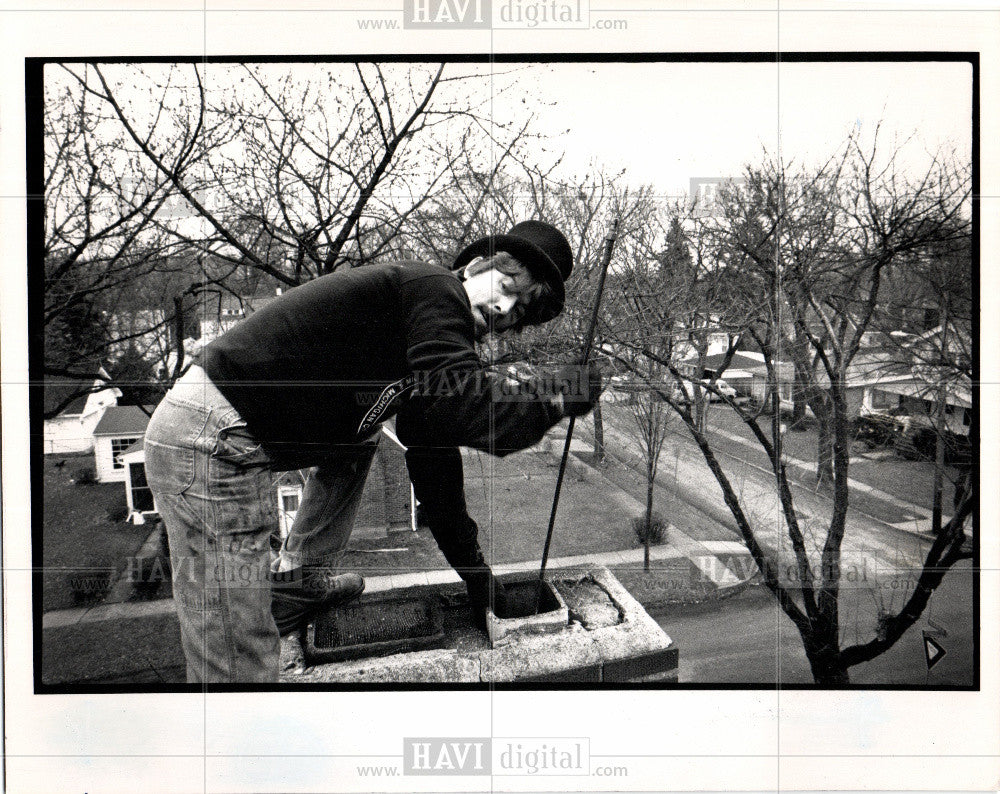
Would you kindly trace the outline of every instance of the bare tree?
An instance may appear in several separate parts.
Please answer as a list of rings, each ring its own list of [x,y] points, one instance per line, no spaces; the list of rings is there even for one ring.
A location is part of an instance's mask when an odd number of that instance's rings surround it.
[[[917,180],[906,179],[895,167],[895,155],[878,167],[877,148],[866,150],[850,139],[842,153],[815,172],[799,171],[792,180],[785,165],[768,159],[762,167],[748,169],[746,189],[725,192],[722,211],[708,231],[716,255],[725,267],[719,287],[728,291],[729,305],[743,314],[741,333],[754,340],[764,357],[772,390],[778,388],[780,364],[787,352],[802,357],[795,374],[822,426],[820,458],[830,452],[832,507],[823,533],[802,525],[783,457],[779,410],[767,416],[739,405],[732,405],[770,461],[775,487],[798,573],[791,582],[781,576],[777,546],[766,540],[715,452],[710,434],[698,421],[676,388],[660,388],[660,395],[682,420],[699,448],[767,586],[798,629],[817,684],[849,683],[849,668],[883,653],[917,620],[948,568],[969,554],[963,549],[965,521],[972,512],[974,488],[964,494],[951,518],[927,552],[911,597],[897,614],[882,616],[871,640],[842,648],[840,629],[841,550],[847,526],[851,425],[847,396],[847,371],[881,308],[880,292],[887,270],[950,240],[967,225],[969,186],[967,171],[950,160],[935,161]],[[634,316],[641,321],[617,338],[623,347],[664,367],[678,384],[690,376],[680,368],[668,344],[677,326],[665,323],[655,302],[637,290]],[[796,333],[808,343],[805,352],[794,344]],[[719,370],[725,371],[734,346]]]
[[[294,285],[344,267],[356,266],[414,249],[424,254],[417,215],[463,187],[457,175],[488,172],[495,150],[507,153],[495,167],[526,157],[527,126],[510,128],[491,119],[481,69],[434,64],[353,63],[304,66],[244,64],[104,65],[67,63],[47,70],[45,196],[46,212],[45,285],[46,375],[79,379],[80,390],[90,389],[95,368],[127,349],[151,357],[173,353],[177,374],[183,361],[182,336],[204,293],[240,297],[265,285]],[[471,215],[487,201],[490,179],[479,187]],[[451,243],[433,237],[431,245],[440,251]],[[66,393],[54,414],[74,398]]]
[[[93,385],[100,367],[128,347],[141,347],[165,327],[165,318],[150,314],[140,318],[133,312],[128,322],[122,318],[135,307],[129,303],[139,280],[170,277],[176,245],[155,228],[154,217],[167,206],[173,194],[166,180],[143,170],[128,154],[122,137],[107,130],[108,117],[90,94],[51,84],[46,88],[44,202],[44,272],[41,320],[45,338],[44,373],[47,381],[63,384],[57,397],[45,406],[46,417],[57,414],[78,396],[106,384]]]
[[[934,467],[932,531],[939,534],[944,522],[943,487],[949,461],[958,462],[958,468],[953,477],[957,503],[971,476],[972,384],[972,334],[973,322],[971,230],[962,224],[950,237],[932,245],[901,267],[891,269],[887,275],[885,304],[876,321],[893,354],[890,363],[902,368],[928,386],[912,398],[904,400],[906,410],[916,412],[918,425],[932,431]]]
[[[644,527],[642,538],[644,549],[644,571],[650,571],[650,547],[654,533],[654,493],[661,454],[670,429],[670,410],[660,395],[660,389],[643,384],[643,386],[631,392],[629,402],[630,416],[632,420],[630,436],[637,442],[643,460],[646,483],[645,513],[643,517]],[[659,367],[647,367],[646,371],[651,376],[655,376]],[[663,379],[659,378],[656,382],[662,384]]]

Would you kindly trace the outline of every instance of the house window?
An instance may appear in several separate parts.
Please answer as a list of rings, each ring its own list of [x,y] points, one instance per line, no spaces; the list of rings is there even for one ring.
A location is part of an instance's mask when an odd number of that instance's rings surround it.
[[[781,400],[792,401],[792,383],[789,381],[783,381],[779,383],[779,389]]]
[[[888,410],[897,407],[899,400],[898,395],[886,392],[875,388],[871,393],[871,408],[876,411],[881,410]]]
[[[132,495],[132,502],[133,510],[141,512],[149,512],[155,510],[152,494],[146,479],[144,465],[140,463],[129,464],[129,482]]]
[[[134,437],[111,438],[112,464],[113,469],[119,470],[124,468],[124,464],[121,458],[121,454],[134,444],[140,440],[141,436]]]
[[[277,498],[279,510],[279,532],[282,539],[288,535],[301,502],[302,490],[301,486],[280,486],[277,490]]]

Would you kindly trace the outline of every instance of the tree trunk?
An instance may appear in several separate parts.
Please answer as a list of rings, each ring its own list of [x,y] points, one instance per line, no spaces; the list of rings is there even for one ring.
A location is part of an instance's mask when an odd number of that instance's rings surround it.
[[[700,432],[704,433],[707,425],[707,415],[709,399],[706,391],[700,387],[692,384],[692,393],[694,396],[694,414],[696,427]]]
[[[850,684],[849,672],[839,661],[838,654],[824,654],[812,655],[807,652],[812,674],[817,685],[824,686],[844,686]]]
[[[936,411],[935,460],[933,482],[932,533],[939,534],[942,527],[943,499],[943,480],[945,460],[945,439],[944,435],[946,428],[944,407],[946,396],[944,388],[939,388],[938,401]]]
[[[840,686],[850,684],[848,669],[842,662],[836,637],[836,630],[820,626],[811,630],[813,636],[804,638],[804,647],[816,685],[824,686]]]
[[[942,377],[938,390],[935,411],[935,461],[933,485],[932,533],[937,534],[941,533],[942,523],[942,499],[945,446],[947,387]],[[947,350],[947,336],[949,316],[949,308],[947,298],[945,298],[942,315],[940,350],[940,361],[944,363]]]
[[[807,396],[803,385],[810,382],[810,371],[801,363],[809,359],[809,343],[802,328],[796,323],[794,338],[794,358],[792,392],[793,408],[790,426],[796,426],[806,418]]]
[[[603,461],[605,457],[605,450],[604,431],[602,411],[600,401],[595,404],[592,414],[594,427],[594,452],[596,461]]]
[[[833,482],[833,435],[829,416],[822,416],[819,421],[817,459],[816,479],[818,487],[829,487]]]
[[[184,347],[183,343],[185,318],[184,309],[183,296],[175,296],[173,300],[174,304],[174,323],[173,332],[175,348],[177,357],[173,373],[168,373],[168,377],[175,380],[179,377],[184,363]]]
[[[806,415],[806,400],[796,391],[793,398],[793,410],[791,420],[791,425],[796,426],[804,420]]]
[[[650,549],[652,525],[652,517],[655,471],[653,466],[649,465],[647,469],[646,519],[646,531],[644,541],[644,572],[650,571]]]

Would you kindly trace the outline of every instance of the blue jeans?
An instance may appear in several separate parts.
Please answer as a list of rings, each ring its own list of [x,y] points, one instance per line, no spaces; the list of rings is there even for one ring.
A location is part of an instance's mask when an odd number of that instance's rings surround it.
[[[278,680],[279,635],[271,614],[271,571],[280,562],[272,559],[269,542],[278,529],[278,505],[271,471],[272,461],[250,433],[238,413],[198,367],[192,366],[156,408],[145,435],[145,473],[167,531],[173,574],[173,586],[189,683],[266,683]],[[280,553],[293,565],[335,563],[347,545],[376,443],[351,446],[310,473],[300,507]]]

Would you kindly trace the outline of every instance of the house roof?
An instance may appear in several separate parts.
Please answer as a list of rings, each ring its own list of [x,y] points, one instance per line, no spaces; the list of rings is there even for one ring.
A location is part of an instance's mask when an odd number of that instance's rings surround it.
[[[251,313],[261,308],[265,305],[276,299],[277,295],[273,288],[246,295],[235,295],[228,293],[223,294],[219,301],[219,309],[223,311],[243,313]]]
[[[918,379],[910,378],[899,382],[877,383],[874,387],[880,391],[920,399],[925,399],[933,402],[938,398],[939,390],[937,386]],[[971,408],[972,404],[970,391],[958,384],[952,384],[945,392],[945,403],[963,408]]]
[[[113,435],[143,435],[149,422],[149,416],[140,406],[112,406],[107,408],[104,414],[94,430],[94,436]],[[155,406],[146,406],[146,410],[151,414]]]
[[[43,409],[47,414],[54,410],[65,400],[75,394],[76,396],[59,411],[59,415],[70,415],[83,413],[90,394],[98,392],[111,376],[97,363],[79,365],[80,371],[86,373],[89,378],[73,378],[45,377],[43,384]],[[113,390],[118,397],[121,393],[116,388],[104,386]]]
[[[120,456],[124,460],[139,453],[144,453],[144,438],[140,438],[139,440],[127,448]]]
[[[79,395],[68,404],[59,414],[64,415],[79,414],[83,412],[89,397],[89,393]],[[62,389],[58,390],[68,395],[72,389],[79,387],[68,384]],[[57,395],[53,395],[53,401],[57,402],[63,398]]]
[[[763,356],[757,357],[743,353],[737,352],[733,356],[727,369],[727,372],[731,370],[748,370],[763,365]],[[707,356],[704,361],[704,369],[714,370],[721,364],[725,358],[725,354],[721,353]]]

